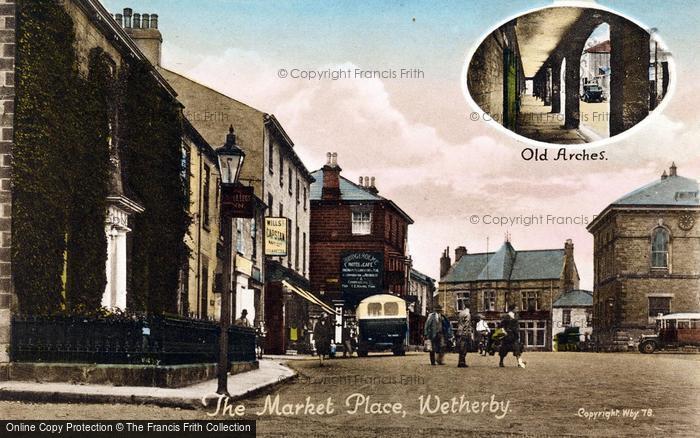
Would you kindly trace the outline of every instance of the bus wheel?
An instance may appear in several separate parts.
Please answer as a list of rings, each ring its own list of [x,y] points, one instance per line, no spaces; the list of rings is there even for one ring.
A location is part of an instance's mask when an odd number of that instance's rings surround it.
[[[639,350],[641,353],[648,354],[652,354],[656,349],[656,345],[654,341],[643,341],[639,346]]]

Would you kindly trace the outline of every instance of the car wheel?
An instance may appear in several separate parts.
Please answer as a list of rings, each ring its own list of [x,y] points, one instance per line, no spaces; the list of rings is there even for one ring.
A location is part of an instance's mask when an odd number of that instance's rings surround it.
[[[639,349],[640,352],[646,354],[652,354],[656,349],[656,343],[653,341],[645,341],[640,344]]]

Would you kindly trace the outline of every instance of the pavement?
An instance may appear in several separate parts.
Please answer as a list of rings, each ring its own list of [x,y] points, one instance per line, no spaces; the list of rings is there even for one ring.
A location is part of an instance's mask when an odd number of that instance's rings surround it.
[[[151,404],[159,406],[191,409],[203,407],[205,399],[210,407],[216,398],[217,380],[214,379],[181,388],[168,388],[100,385],[17,381],[0,381],[0,400],[60,403],[58,402],[77,403],[102,403]],[[229,376],[228,381],[229,400],[240,400],[270,389],[297,376],[296,372],[284,365],[284,357],[273,359],[264,359],[259,361],[259,369]]]

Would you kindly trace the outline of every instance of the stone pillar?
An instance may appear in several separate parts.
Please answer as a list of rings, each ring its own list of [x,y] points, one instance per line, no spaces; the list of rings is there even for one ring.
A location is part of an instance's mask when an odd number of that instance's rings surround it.
[[[577,47],[568,52],[566,56],[565,75],[565,107],[564,111],[565,115],[565,128],[570,129],[578,129],[580,122],[580,98],[579,94],[580,86],[580,68],[581,48]]]
[[[551,113],[561,113],[561,93],[560,95],[561,87],[561,61],[555,58],[553,65],[551,69],[552,79],[552,96],[551,107],[552,105]]]
[[[9,361],[9,354],[11,307],[13,300],[13,293],[11,275],[11,223],[12,209],[11,186],[11,152],[13,141],[14,91],[15,23],[15,7],[13,0],[0,0],[0,172],[0,363]]]
[[[547,106],[552,104],[552,69],[549,67],[545,67],[544,82],[544,105]]]
[[[638,26],[624,19],[620,19],[610,22],[611,58],[610,111],[610,137],[618,134],[632,127],[645,118],[649,112],[649,98],[650,94],[649,85],[650,35]]]

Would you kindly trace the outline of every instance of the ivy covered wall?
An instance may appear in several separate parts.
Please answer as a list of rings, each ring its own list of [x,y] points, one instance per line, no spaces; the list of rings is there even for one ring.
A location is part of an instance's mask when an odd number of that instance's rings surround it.
[[[73,19],[57,1],[22,0],[17,3],[17,69],[15,140],[13,151],[13,281],[21,312],[45,314],[58,312],[87,313],[98,312],[106,283],[105,268],[107,253],[105,225],[110,176],[110,147],[117,147],[121,156],[124,183],[147,210],[134,217],[132,227],[133,251],[131,255],[132,276],[128,291],[128,308],[156,313],[176,311],[179,266],[187,256],[183,239],[189,223],[184,184],[181,178],[181,107],[156,80],[149,65],[136,60],[117,69],[113,60],[100,47],[90,50],[87,73],[79,74]]]

